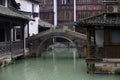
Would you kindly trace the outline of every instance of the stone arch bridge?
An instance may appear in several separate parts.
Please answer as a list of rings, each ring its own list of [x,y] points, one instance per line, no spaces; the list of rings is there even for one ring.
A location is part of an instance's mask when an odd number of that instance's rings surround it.
[[[85,56],[85,52],[83,55],[83,51],[85,47],[86,43],[86,37],[87,39],[86,35],[85,35],[81,33],[75,32],[70,30],[58,29],[51,29],[40,33],[36,35],[31,36],[29,39],[29,41],[28,41],[30,45],[29,44],[30,54],[32,56],[40,56],[43,50],[48,47],[48,43],[50,39],[50,38],[54,37],[58,37],[66,39],[74,44],[77,50],[77,52],[79,56],[80,57],[84,57]]]

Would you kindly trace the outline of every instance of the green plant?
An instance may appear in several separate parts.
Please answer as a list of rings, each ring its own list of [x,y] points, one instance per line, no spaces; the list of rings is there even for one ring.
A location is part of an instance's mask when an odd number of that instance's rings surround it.
[[[2,61],[0,59],[0,66],[2,66]]]
[[[16,59],[18,58],[11,58],[11,64],[12,64],[16,63]]]

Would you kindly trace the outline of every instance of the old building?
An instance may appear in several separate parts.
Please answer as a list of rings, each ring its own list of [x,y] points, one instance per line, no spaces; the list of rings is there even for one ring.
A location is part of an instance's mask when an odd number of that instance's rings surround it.
[[[81,20],[80,20],[77,22],[79,27],[83,27],[87,29],[87,34],[88,38],[87,45],[87,58],[86,60],[88,72],[99,73],[115,73],[119,72],[120,62],[120,30],[120,1],[118,0],[103,0],[102,11],[102,13],[98,15]]]
[[[25,30],[25,25],[28,24],[29,18],[27,17],[22,13],[17,10],[18,9],[20,8],[18,2],[17,4],[15,0],[0,0],[0,58],[3,57],[11,57],[9,58],[14,57],[24,55],[25,49],[25,34],[24,36]]]
[[[70,29],[75,30],[75,26],[73,26],[73,22],[77,21],[76,20],[92,16],[99,14],[101,11],[101,4],[102,0],[41,0],[42,2],[40,4],[40,17],[41,19],[49,22],[55,25],[56,25],[60,26],[58,27],[69,26]],[[79,28],[76,27],[76,31],[80,31]]]
[[[54,13],[53,9],[54,11],[53,3],[54,5],[53,0],[41,0],[41,3],[39,4],[40,6],[40,19],[44,20],[52,24],[54,24]]]
[[[39,19],[39,0],[16,0],[17,4],[18,2],[20,6],[19,12],[20,11],[30,18],[29,25],[26,26],[26,35],[24,36],[28,37],[28,35],[32,36],[34,34],[38,34],[38,27],[39,21],[38,23]],[[28,34],[27,32],[28,29]]]

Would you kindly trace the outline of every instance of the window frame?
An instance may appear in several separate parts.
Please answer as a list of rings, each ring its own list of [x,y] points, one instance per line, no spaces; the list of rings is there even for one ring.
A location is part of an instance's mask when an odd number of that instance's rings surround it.
[[[120,34],[120,30],[113,30],[111,33],[111,43],[114,44],[120,44],[120,37],[119,32]],[[113,35],[117,33],[117,35],[113,36]],[[118,40],[117,40],[114,38],[119,38]]]
[[[19,41],[22,40],[22,36],[21,27],[19,26],[15,26],[15,41]],[[17,30],[21,31],[19,32],[20,34],[19,33],[20,38],[17,38],[18,32]]]

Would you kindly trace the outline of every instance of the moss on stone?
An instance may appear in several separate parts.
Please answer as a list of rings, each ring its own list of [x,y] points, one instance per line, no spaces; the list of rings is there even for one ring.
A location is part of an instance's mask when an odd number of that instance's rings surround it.
[[[0,68],[2,65],[2,61],[0,59]]]
[[[115,70],[116,75],[117,74],[120,74],[120,68],[119,68]]]

